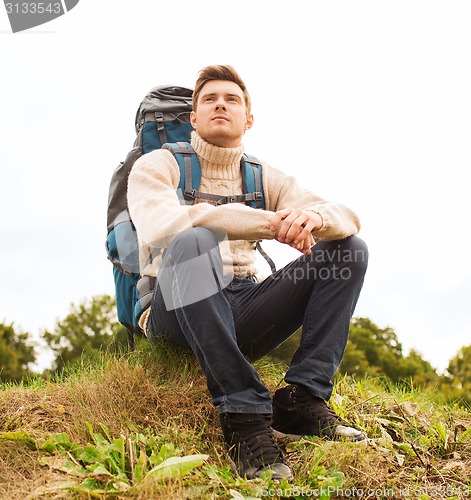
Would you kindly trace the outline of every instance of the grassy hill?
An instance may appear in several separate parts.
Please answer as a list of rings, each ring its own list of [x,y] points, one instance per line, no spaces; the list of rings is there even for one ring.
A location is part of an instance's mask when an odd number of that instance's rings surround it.
[[[20,386],[4,386],[0,392],[0,499],[51,498],[164,498],[174,499],[323,498],[467,498],[471,496],[471,412],[437,402],[433,393],[390,386],[381,379],[353,380],[346,378],[338,380],[331,402],[340,415],[367,432],[371,439],[366,443],[331,442],[318,437],[282,443],[295,474],[294,483],[275,483],[268,477],[255,481],[248,481],[235,477],[226,462],[225,451],[216,413],[210,403],[202,372],[193,358],[162,343],[155,350],[141,345],[136,352],[115,356],[100,355],[96,360],[75,368],[56,380],[44,381],[36,379]],[[256,364],[265,383],[272,391],[282,382],[283,366],[262,362]]]

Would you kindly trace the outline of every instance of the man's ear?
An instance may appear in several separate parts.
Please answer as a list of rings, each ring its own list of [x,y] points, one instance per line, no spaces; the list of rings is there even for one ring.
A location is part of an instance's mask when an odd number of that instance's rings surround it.
[[[190,114],[190,122],[193,128],[196,129],[196,113],[193,111],[191,111]]]
[[[252,128],[254,122],[254,118],[252,114],[248,114],[246,118],[246,123],[244,129],[246,130],[250,130],[248,129]]]

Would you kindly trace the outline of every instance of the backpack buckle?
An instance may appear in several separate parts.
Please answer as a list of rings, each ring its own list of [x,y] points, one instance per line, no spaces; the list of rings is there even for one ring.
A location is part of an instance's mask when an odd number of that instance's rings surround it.
[[[195,199],[196,197],[196,189],[185,189],[184,194],[187,197],[191,197],[189,198]]]
[[[254,192],[255,197],[255,201],[262,201],[263,197],[263,193],[261,192]]]

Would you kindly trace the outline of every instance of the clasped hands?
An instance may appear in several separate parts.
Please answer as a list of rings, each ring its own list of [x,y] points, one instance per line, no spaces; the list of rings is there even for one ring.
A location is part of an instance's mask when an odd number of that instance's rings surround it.
[[[276,212],[270,222],[270,230],[275,233],[275,239],[280,242],[286,244],[307,255],[311,254],[311,247],[316,243],[312,235],[312,231],[321,228],[323,223],[322,217],[317,213],[312,211],[299,209],[293,209],[287,208]]]

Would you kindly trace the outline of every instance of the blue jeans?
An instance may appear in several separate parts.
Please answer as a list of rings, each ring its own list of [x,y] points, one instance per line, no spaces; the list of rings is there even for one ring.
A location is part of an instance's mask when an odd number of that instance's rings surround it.
[[[268,413],[272,412],[271,397],[251,362],[269,353],[302,326],[302,338],[284,378],[287,383],[304,385],[312,395],[328,400],[333,387],[331,380],[341,361],[347,342],[350,321],[361,290],[368,259],[368,251],[364,242],[355,235],[342,240],[317,242],[309,256],[303,255],[261,282],[235,276],[229,282],[224,274],[217,233],[205,227],[194,227],[179,234],[165,251],[154,293],[147,333],[150,339],[163,336],[176,346],[192,350],[204,371],[212,401],[219,412],[252,413]]]

